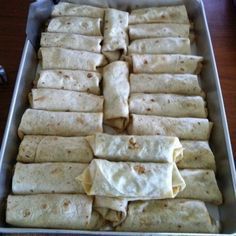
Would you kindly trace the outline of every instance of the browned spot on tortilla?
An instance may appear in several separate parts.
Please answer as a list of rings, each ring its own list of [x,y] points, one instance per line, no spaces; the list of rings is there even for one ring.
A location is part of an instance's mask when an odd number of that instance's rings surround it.
[[[151,111],[151,109],[149,108],[145,109],[148,111]]]
[[[88,23],[84,22],[83,24],[82,22],[82,26],[85,28],[89,27],[88,26]]]
[[[69,200],[65,200],[63,204],[64,207],[67,208],[71,202]]]
[[[67,75],[62,76],[65,78],[63,79],[67,79],[71,78]]]
[[[72,23],[70,22],[65,23],[68,25],[69,25]]]
[[[181,228],[183,226],[179,225],[178,224],[178,228]]]
[[[31,214],[29,209],[25,209],[23,212],[23,217],[26,217],[30,215]]]
[[[169,205],[165,204],[164,203],[164,207],[167,207]]]
[[[134,170],[139,174],[144,174],[145,172],[145,168],[141,165],[136,165],[135,167],[134,165]]]
[[[51,173],[52,174],[56,174],[62,171],[61,170],[60,168],[56,168],[52,170]]]
[[[184,64],[184,61],[180,61],[181,64]]]
[[[196,160],[199,158],[195,157],[195,161]]]
[[[38,101],[46,99],[46,97],[44,96],[40,96],[42,97],[39,97],[35,99],[34,100],[34,101]]]
[[[184,68],[180,68],[180,70],[184,72],[185,71]]]
[[[131,137],[128,142],[128,148],[131,149],[138,149],[139,147],[139,146],[135,141],[133,137]]]
[[[78,123],[84,124],[83,118],[82,120],[80,117],[77,117],[76,120]]]
[[[71,150],[67,150],[67,151],[70,155],[71,151]]]
[[[41,207],[42,209],[46,209],[47,208],[47,204],[42,204]]]
[[[122,20],[120,20],[121,25],[122,24]]]
[[[168,104],[170,104],[170,100],[168,98]]]
[[[166,17],[163,13],[161,16],[162,19],[166,18]]]
[[[87,78],[89,78],[93,77],[92,73],[88,73],[87,76]]]
[[[148,64],[148,61],[145,59],[143,63],[146,64]]]

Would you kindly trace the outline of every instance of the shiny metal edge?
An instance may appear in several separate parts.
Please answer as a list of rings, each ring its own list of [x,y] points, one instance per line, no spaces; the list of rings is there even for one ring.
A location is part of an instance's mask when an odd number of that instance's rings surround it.
[[[226,146],[228,155],[228,159],[230,164],[231,176],[233,183],[234,193],[236,199],[236,174],[234,158],[231,145],[231,141],[229,133],[228,125],[226,115],[222,93],[219,77],[215,59],[213,45],[212,45],[210,33],[207,21],[204,5],[202,1],[203,0],[197,0],[200,2],[206,31],[206,33],[208,37],[208,42],[211,55],[210,54],[211,63],[213,67],[214,71],[214,75],[217,88],[217,93],[219,100],[220,109],[221,117],[223,125],[224,134],[226,142]]]
[[[21,59],[20,65],[18,71],[14,89],[10,107],[8,115],[7,122],[4,133],[0,151],[0,171],[2,166],[2,165],[6,147],[7,142],[9,134],[10,127],[12,122],[13,113],[14,111],[17,98],[17,92],[18,92],[21,81],[24,68],[24,64],[26,59],[28,49],[30,42],[27,40],[26,39],[24,46]]]

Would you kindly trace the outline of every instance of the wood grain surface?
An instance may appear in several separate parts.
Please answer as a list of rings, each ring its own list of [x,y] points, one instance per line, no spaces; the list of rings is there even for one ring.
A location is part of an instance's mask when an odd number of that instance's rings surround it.
[[[204,3],[214,50],[220,79],[226,112],[230,133],[234,156],[236,157],[236,76],[236,10],[232,0],[203,0]],[[8,76],[9,80],[8,84],[4,85],[0,85],[0,144],[2,139],[9,109],[10,104],[20,60],[25,38],[26,18],[27,20],[28,9],[30,1],[8,0],[1,0],[0,23],[0,65],[4,66]]]

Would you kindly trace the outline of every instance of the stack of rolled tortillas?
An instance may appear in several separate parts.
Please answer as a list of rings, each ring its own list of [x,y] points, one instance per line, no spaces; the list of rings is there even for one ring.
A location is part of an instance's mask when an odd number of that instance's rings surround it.
[[[14,226],[25,227],[74,229],[100,230],[202,233],[219,233],[219,223],[211,217],[204,202],[217,205],[223,202],[215,177],[216,166],[214,156],[208,143],[212,125],[207,118],[205,95],[199,84],[197,74],[201,69],[202,57],[190,55],[191,51],[189,36],[190,24],[185,6],[157,7],[133,10],[129,13],[115,9],[89,6],[62,2],[54,7],[46,32],[42,33],[39,57],[42,68],[36,76],[34,87],[29,95],[30,108],[23,114],[18,131],[21,140],[12,182],[12,194],[7,198],[6,222]]]

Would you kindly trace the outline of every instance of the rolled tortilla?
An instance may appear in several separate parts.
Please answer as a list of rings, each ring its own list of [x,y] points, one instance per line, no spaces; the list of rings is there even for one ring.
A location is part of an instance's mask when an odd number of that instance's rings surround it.
[[[97,66],[102,66],[106,64],[107,62],[105,58],[102,54],[92,53],[93,52],[80,51],[61,48],[51,47],[49,48],[40,48],[39,52],[39,56],[42,61],[42,69],[71,69],[75,70],[77,69],[81,70],[85,70],[96,71]]]
[[[21,227],[55,228],[70,229],[99,229],[104,223],[104,221],[100,215],[96,212],[92,212],[92,203],[93,199],[88,196],[80,194],[39,194],[35,195],[29,195],[19,196],[9,195],[7,200],[6,221],[8,224]]]
[[[222,204],[222,195],[218,187],[214,171],[212,170],[204,170],[198,169],[194,170],[188,169],[183,169],[185,170],[180,170],[181,175],[185,181],[186,184],[186,188],[180,193],[175,197],[179,198],[196,199],[201,200],[205,202],[209,202],[218,205]]]
[[[88,51],[98,53],[102,52],[101,51],[101,46],[100,44],[102,40],[102,37],[96,36],[98,37],[94,37],[76,34],[66,33],[53,33],[45,32],[41,34],[41,39],[40,43],[41,47],[59,47],[77,50]]]
[[[206,102],[204,100],[201,96],[186,96],[171,94],[153,94],[135,93],[130,95],[129,102],[129,107],[130,113],[146,115],[157,115],[161,116],[180,117],[189,117],[206,118],[207,116]]]
[[[50,193],[84,193],[83,185],[75,182],[75,177],[82,173],[88,165],[79,163],[57,163],[23,164],[17,162],[14,173],[12,183],[12,192],[15,194],[27,194]]]
[[[83,136],[93,134],[98,132],[102,132],[102,125],[103,113],[87,113],[65,112],[55,112],[45,111],[41,110],[27,109],[23,115],[21,121],[18,131],[19,138],[23,138],[24,134],[40,135],[77,136]]]
[[[26,135],[22,141],[20,145],[19,150],[17,157],[17,161],[28,163],[53,162],[70,162],[89,163],[93,158],[93,153],[88,143],[84,137],[69,137],[47,136],[42,136]]]
[[[92,149],[95,156],[100,158],[105,159],[112,161],[123,161],[146,162],[158,162],[169,163],[176,162],[182,159],[183,150],[178,138],[174,137],[160,136],[144,136],[122,135],[110,135],[102,133],[87,137],[86,137]]]
[[[219,233],[219,222],[215,222],[211,219],[207,209],[204,203],[200,201],[194,200],[187,200],[174,199],[170,200],[159,200],[141,201],[133,202],[129,203],[127,216],[124,222],[115,229],[118,231],[125,231],[148,232],[177,232],[190,233]]]
[[[105,12],[105,16],[104,35],[104,39],[103,44],[102,51],[107,52],[123,51],[126,55],[128,43],[128,36],[127,32],[128,28],[128,12],[126,12],[114,9],[106,9]]]
[[[81,5],[63,2],[60,2],[60,3],[54,6],[51,16],[52,15],[53,17],[58,16],[77,16],[84,17],[99,18],[103,19],[104,14],[104,10],[105,9],[87,5]]]
[[[104,107],[104,120],[105,124],[107,124],[120,130],[123,130],[126,126],[128,122],[129,113],[128,104],[128,98],[130,89],[129,88],[129,83],[128,78],[129,74],[128,63],[122,61],[118,61],[111,63],[103,68],[103,85]]]
[[[120,224],[126,218],[127,214],[127,207],[128,203],[127,199],[121,198],[115,198],[95,196],[95,198],[93,206],[94,210],[100,213],[100,215],[102,215],[104,219],[110,222],[112,222],[113,227],[114,227]]]
[[[175,136],[181,139],[196,140],[208,140],[210,136],[211,130],[213,123],[207,119],[195,118],[176,118],[156,116],[142,115],[138,115],[132,114],[131,117],[132,119],[128,127],[128,133],[134,135],[158,135]]]
[[[186,141],[182,140],[181,143],[182,144],[184,149],[183,154],[183,159],[180,160],[177,164],[178,168],[183,169],[211,169],[215,171],[216,170],[216,166],[214,154],[212,152],[208,143],[208,141]]]
[[[132,41],[128,48],[128,53],[130,54],[134,53],[141,54],[190,54],[191,50],[190,45],[190,40],[187,38],[178,38],[170,37],[168,38],[154,38],[140,39]]]
[[[76,91],[92,93],[98,95],[100,94],[99,82],[101,81],[101,74],[97,72],[88,71],[72,70],[41,70],[39,76],[39,78],[35,81],[37,89],[38,88],[48,88],[59,89],[72,90]]]
[[[53,111],[62,111],[95,112],[103,112],[103,97],[91,94],[74,91],[61,90],[53,89],[48,89],[45,88],[41,89],[32,89],[29,95],[29,101],[32,109],[37,109]]]
[[[185,24],[189,24],[189,21],[187,11],[185,6],[184,5],[180,5],[178,6],[158,7],[144,8],[132,10],[130,15],[129,16],[129,24],[150,23],[172,23]]]
[[[131,93],[137,93],[141,92],[146,93],[168,93],[188,95],[195,95],[204,96],[204,93],[201,88],[199,84],[197,75],[187,74],[130,74],[130,87]]]
[[[187,24],[168,24],[162,23],[164,24],[145,24],[129,25],[129,32],[130,40],[140,39],[145,38],[152,38],[159,37],[157,38],[166,37],[177,37],[188,38],[189,36],[190,26]]]
[[[110,162],[106,160],[94,159],[84,171],[76,179],[79,184],[81,182],[87,195],[94,195],[110,197],[119,197],[126,198],[129,200],[159,199],[170,198],[174,198],[178,192],[183,190],[185,188],[185,184],[175,164],[176,163],[146,163],[124,162]]]
[[[55,17],[57,18],[52,18],[49,23],[47,30],[48,32],[65,33],[73,33],[90,36],[101,36],[101,19],[99,18],[79,17]]]
[[[133,72],[136,73],[163,73],[184,74],[188,73],[192,74],[196,74],[200,73],[202,65],[203,58],[199,56],[188,55],[174,54],[170,55],[166,54],[157,55],[143,54],[144,55],[138,54],[133,54],[132,56],[133,68]]]

